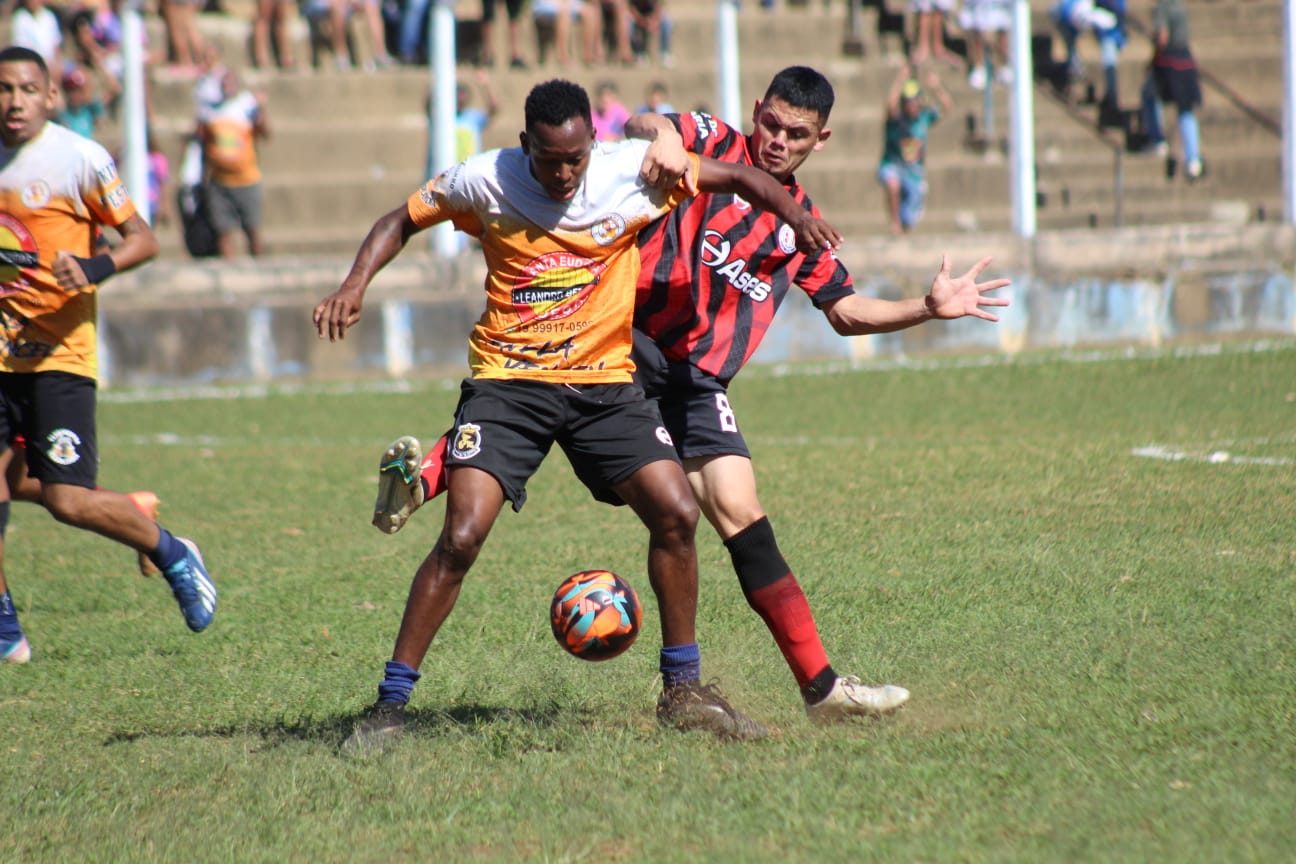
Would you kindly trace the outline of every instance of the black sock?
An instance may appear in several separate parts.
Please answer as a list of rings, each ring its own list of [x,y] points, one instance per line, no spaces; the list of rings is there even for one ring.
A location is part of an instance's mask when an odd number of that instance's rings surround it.
[[[830,665],[821,670],[801,691],[805,704],[815,704],[827,697],[833,688],[838,677]]]

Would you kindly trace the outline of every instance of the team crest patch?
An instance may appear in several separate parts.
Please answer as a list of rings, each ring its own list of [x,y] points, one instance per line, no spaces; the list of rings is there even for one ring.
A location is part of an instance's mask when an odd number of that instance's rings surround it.
[[[613,213],[591,227],[590,232],[593,240],[600,246],[607,246],[623,235],[626,230],[625,220],[618,214]]]
[[[481,427],[475,424],[466,423],[460,425],[456,430],[451,448],[451,455],[454,459],[463,460],[471,459],[480,453],[482,440]]]
[[[74,431],[64,428],[54,430],[46,437],[50,444],[46,456],[57,465],[68,466],[80,461],[81,455],[76,448],[81,444],[81,439]]]
[[[51,188],[45,180],[36,180],[23,189],[21,195],[21,200],[24,206],[30,209],[38,209],[45,206],[51,200],[52,194]]]
[[[781,251],[785,254],[791,254],[797,250],[795,230],[789,225],[785,224],[780,227],[778,234],[778,244]]]
[[[655,431],[656,436],[659,441],[666,446],[673,447],[673,439],[669,432],[662,426],[658,426]]]

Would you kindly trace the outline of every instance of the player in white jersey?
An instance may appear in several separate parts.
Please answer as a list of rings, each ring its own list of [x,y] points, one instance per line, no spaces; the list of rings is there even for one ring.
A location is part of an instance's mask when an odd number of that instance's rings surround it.
[[[13,457],[8,442],[22,435],[30,475],[40,482],[42,504],[59,521],[97,533],[147,554],[164,574],[191,630],[200,631],[212,621],[217,597],[196,546],[172,534],[142,514],[128,496],[96,488],[98,460],[95,424],[97,373],[96,301],[98,287],[118,271],[136,266],[155,256],[159,245],[148,224],[138,215],[109,154],[99,145],[49,121],[56,95],[42,57],[25,47],[0,49],[0,451],[0,475]],[[30,658],[30,647],[18,621],[0,565],[0,660],[22,663]],[[113,226],[123,241],[110,251],[98,251],[100,226]],[[7,521],[10,495],[6,479],[0,486],[0,533]]]

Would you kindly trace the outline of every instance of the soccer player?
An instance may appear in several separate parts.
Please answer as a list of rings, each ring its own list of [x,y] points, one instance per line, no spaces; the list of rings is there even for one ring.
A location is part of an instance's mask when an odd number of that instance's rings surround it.
[[[42,57],[29,49],[11,46],[0,51],[0,453],[0,470],[14,457],[8,443],[20,434],[27,441],[27,470],[40,483],[43,505],[59,521],[97,533],[147,554],[168,582],[190,629],[200,631],[210,624],[216,608],[216,593],[196,546],[145,517],[128,496],[95,488],[98,459],[95,428],[97,288],[114,274],[153,258],[158,248],[155,236],[133,207],[109,154],[99,145],[49,121],[57,97]],[[0,660],[24,663],[32,651],[19,623],[0,565]],[[123,241],[109,252],[97,252],[95,244],[101,225],[114,226]],[[8,477],[0,486],[0,538],[9,513]]]
[[[646,142],[596,143],[588,94],[571,82],[556,80],[537,85],[527,97],[521,147],[480,153],[436,177],[372,227],[341,287],[315,307],[313,318],[320,336],[338,340],[359,319],[364,292],[374,275],[416,233],[445,219],[480,240],[487,263],[486,306],[469,339],[470,377],[463,382],[448,454],[448,498],[440,537],[414,576],[391,661],[387,663],[376,702],[344,745],[346,749],[373,750],[401,731],[408,701],[430,643],[455,604],[462,583],[506,500],[518,511],[526,500],[525,484],[556,441],[596,500],[628,504],[649,530],[648,571],[661,616],[663,689],[657,704],[658,720],[669,727],[706,730],[726,738],[759,738],[766,730],[730,706],[713,685],[702,685],[696,636],[697,562],[694,538],[698,509],[657,408],[632,381],[631,328],[638,263],[636,232],[696,192],[681,181],[668,192],[652,190],[639,178]],[[703,190],[738,192],[757,206],[773,209],[807,249],[835,243],[841,238],[826,223],[798,205],[772,177],[748,167],[690,157],[692,175]],[[389,452],[383,455],[384,476],[409,471],[416,483],[419,466]]]
[[[635,376],[659,405],[700,507],[726,545],[746,599],[768,626],[799,686],[810,719],[819,722],[891,713],[908,702],[909,691],[896,685],[867,686],[854,676],[839,676],[830,665],[805,595],[780,550],[769,520],[759,500],[751,457],[727,394],[728,385],[756,349],[793,283],[805,292],[838,333],[847,336],[900,330],[934,318],[973,316],[997,322],[998,318],[980,306],[1007,306],[1008,300],[984,295],[1008,284],[1007,280],[975,281],[989,263],[987,257],[955,279],[946,256],[926,296],[894,302],[856,294],[848,272],[830,249],[798,250],[779,215],[755,211],[743,198],[727,194],[703,194],[689,200],[639,233],[641,270],[635,312]],[[827,123],[834,99],[832,87],[820,73],[807,67],[791,67],[778,73],[753,109],[753,132],[749,137],[708,114],[637,114],[626,127],[630,136],[655,140],[643,174],[669,182],[682,174],[695,154],[755,167],[781,182],[807,214],[819,214],[793,175],[810,154],[822,149],[830,134]],[[404,485],[389,471],[382,479],[373,524],[390,534],[399,529],[418,506],[444,488],[443,442],[433,445],[424,459],[416,438],[393,443],[393,453],[420,465],[421,476]]]

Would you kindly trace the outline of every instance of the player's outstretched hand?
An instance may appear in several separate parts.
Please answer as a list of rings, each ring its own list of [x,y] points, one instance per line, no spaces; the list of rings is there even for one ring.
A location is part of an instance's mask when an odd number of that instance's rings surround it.
[[[808,254],[825,249],[834,249],[840,246],[842,242],[842,237],[839,232],[824,219],[812,216],[808,211],[802,220],[795,226],[797,246],[801,252]]]
[[[975,280],[991,262],[991,257],[985,257],[972,266],[967,272],[956,278],[951,278],[951,261],[947,254],[942,256],[941,269],[933,280],[928,296],[928,304],[936,318],[952,319],[971,315],[988,321],[997,322],[1000,317],[980,308],[984,306],[997,307],[1007,307],[1010,301],[1005,298],[985,296],[985,292],[996,290],[1011,284],[1009,279],[994,279],[983,283]]]
[[[344,285],[317,305],[313,312],[313,320],[320,338],[327,337],[331,342],[344,339],[346,330],[357,323],[361,316],[363,292],[354,289]]]

